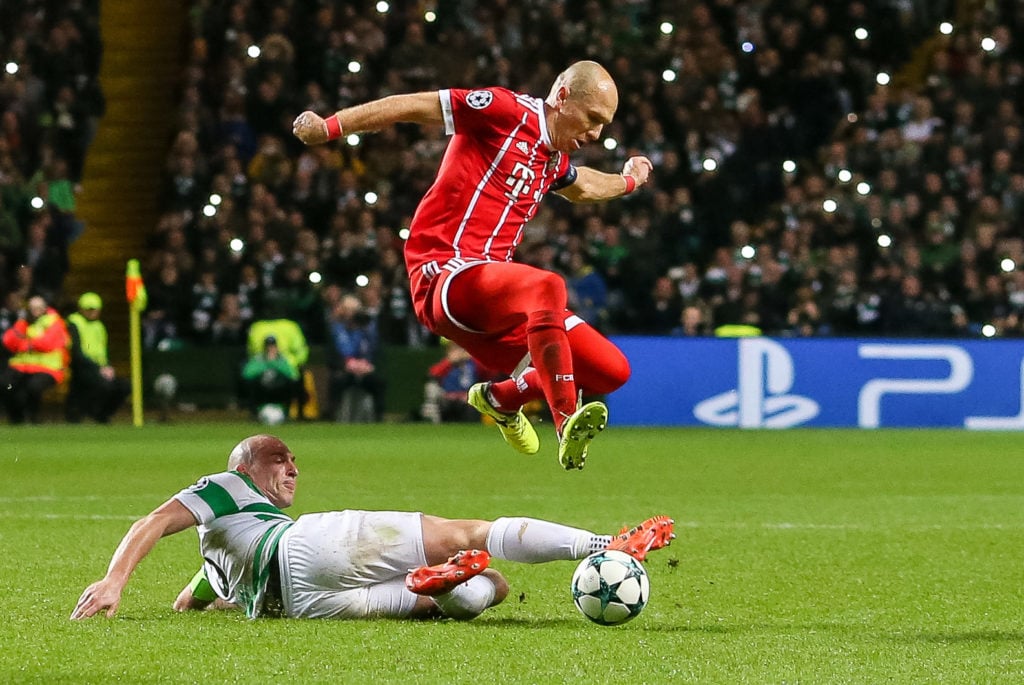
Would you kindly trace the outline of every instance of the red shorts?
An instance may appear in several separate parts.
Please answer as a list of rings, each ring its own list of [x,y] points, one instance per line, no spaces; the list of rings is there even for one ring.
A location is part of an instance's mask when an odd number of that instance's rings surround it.
[[[484,367],[510,376],[528,355],[525,317],[521,323],[505,330],[494,332],[477,331],[454,319],[449,313],[450,285],[463,270],[470,268],[482,268],[499,265],[504,263],[470,262],[452,271],[444,270],[429,280],[418,270],[410,275],[414,310],[419,321],[435,334],[451,340],[461,346]],[[584,322],[577,316],[566,310],[566,329]]]
[[[494,371],[515,376],[528,364],[527,320],[530,312],[543,310],[564,312],[564,324],[572,356],[573,369],[577,386],[589,392],[602,394],[612,392],[626,382],[630,374],[628,361],[616,346],[565,306],[565,287],[555,274],[521,264],[498,262],[464,262],[453,260],[427,276],[419,269],[409,275],[414,309],[419,320],[434,333],[456,342],[482,365]],[[474,328],[474,322],[484,322],[488,330]],[[469,270],[488,270],[475,272],[469,278],[461,276]],[[453,312],[471,321],[460,321]]]

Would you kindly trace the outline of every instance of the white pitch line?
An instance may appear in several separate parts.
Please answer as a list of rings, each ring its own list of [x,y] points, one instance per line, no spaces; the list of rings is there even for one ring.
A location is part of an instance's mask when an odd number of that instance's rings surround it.
[[[12,519],[43,520],[114,520],[135,521],[144,515],[115,515],[93,514],[71,514],[49,513],[40,513],[32,514],[22,513],[0,512],[0,518]]]
[[[683,522],[676,521],[675,525],[682,528],[701,529],[720,529],[724,528],[742,530],[758,529],[782,531],[830,530],[843,531],[907,530],[914,531],[953,530],[1017,530],[1024,529],[1024,521],[1008,523],[956,524],[880,524],[842,523],[835,524],[821,523],[763,522],[704,523],[695,521]]]
[[[157,497],[157,495],[141,494],[143,495],[90,495],[60,496],[48,495],[26,496],[0,496],[0,504],[34,502],[53,502],[76,501],[105,501],[131,499],[136,499],[140,497]]]

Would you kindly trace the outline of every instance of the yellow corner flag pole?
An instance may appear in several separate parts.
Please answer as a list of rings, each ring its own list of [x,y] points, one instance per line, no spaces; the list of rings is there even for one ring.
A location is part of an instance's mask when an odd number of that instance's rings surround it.
[[[141,345],[141,312],[145,310],[148,302],[148,297],[141,276],[139,263],[138,259],[132,259],[127,262],[126,277],[126,295],[129,306],[132,403],[133,424],[138,427],[143,426],[142,364]]]

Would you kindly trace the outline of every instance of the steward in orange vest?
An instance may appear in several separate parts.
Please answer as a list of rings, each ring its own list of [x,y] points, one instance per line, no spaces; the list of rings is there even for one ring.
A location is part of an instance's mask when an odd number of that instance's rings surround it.
[[[63,382],[68,364],[69,355],[68,350],[69,338],[65,323],[56,310],[49,307],[42,296],[33,296],[28,301],[26,317],[20,319],[4,333],[2,340],[4,347],[13,355],[8,362],[8,368],[0,372],[0,390],[10,421],[14,424],[23,423],[26,418],[33,423],[38,423],[42,395],[49,388]]]

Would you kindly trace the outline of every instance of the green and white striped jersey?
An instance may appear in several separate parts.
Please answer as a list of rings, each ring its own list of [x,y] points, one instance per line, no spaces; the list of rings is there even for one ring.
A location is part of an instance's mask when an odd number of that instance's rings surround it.
[[[206,577],[219,597],[244,608],[250,618],[256,617],[259,613],[269,574],[269,564],[285,531],[292,525],[293,520],[270,502],[245,474],[231,471],[206,476],[174,496],[196,517],[201,551]]]

